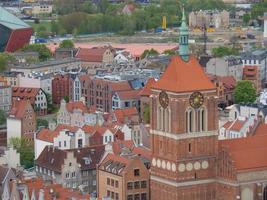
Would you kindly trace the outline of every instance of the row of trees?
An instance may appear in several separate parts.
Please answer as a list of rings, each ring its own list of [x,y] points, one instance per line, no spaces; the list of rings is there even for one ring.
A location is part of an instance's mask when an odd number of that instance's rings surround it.
[[[55,0],[55,6],[57,11],[60,16],[58,21],[51,21],[51,32],[55,34],[84,34],[104,32],[114,32],[124,34],[132,34],[136,31],[153,29],[161,26],[163,16],[166,16],[167,20],[167,26],[169,27],[178,26],[179,20],[181,13],[182,4],[185,4],[188,12],[193,10],[206,9],[222,9],[226,8],[225,4],[220,0],[190,0],[186,1],[168,0],[161,1],[157,4],[152,3],[146,6],[135,5],[136,9],[131,16],[125,15],[121,13],[122,9],[125,4],[112,4],[105,0],[100,0],[98,4],[96,5],[90,2],[71,0]]]

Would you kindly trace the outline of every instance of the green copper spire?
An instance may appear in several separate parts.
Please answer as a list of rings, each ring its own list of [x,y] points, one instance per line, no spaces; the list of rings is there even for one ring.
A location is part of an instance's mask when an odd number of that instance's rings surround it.
[[[180,32],[179,37],[179,54],[182,59],[186,62],[189,60],[189,47],[188,43],[189,35],[189,30],[186,22],[186,18],[184,8],[183,9],[183,13],[181,27],[179,29]]]

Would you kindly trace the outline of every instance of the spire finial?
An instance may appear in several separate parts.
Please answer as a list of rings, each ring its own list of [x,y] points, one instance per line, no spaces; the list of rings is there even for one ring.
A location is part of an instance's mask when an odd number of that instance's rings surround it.
[[[179,41],[179,53],[181,58],[186,62],[189,60],[189,48],[188,44],[189,34],[189,30],[186,21],[186,19],[184,5],[183,6],[182,17],[182,21],[181,25],[179,29],[180,30]]]

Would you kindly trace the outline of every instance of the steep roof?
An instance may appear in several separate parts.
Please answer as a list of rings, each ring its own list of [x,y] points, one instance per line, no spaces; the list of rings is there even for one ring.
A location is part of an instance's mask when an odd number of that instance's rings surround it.
[[[226,140],[219,140],[219,148],[226,148],[235,164],[235,166],[239,171],[244,170],[254,170],[263,168],[267,168],[267,161],[266,157],[267,145],[266,147],[267,141],[267,134],[263,134],[265,135],[254,136],[243,138],[232,139]],[[252,159],[247,159],[250,158]]]
[[[35,98],[37,95],[40,89],[41,90],[40,88],[34,88],[18,87],[13,87],[12,90],[12,97],[19,97],[21,99],[30,99],[31,103],[33,104],[35,100]]]
[[[50,130],[45,128],[41,130],[39,131],[41,132],[37,133],[36,138],[40,140],[52,143],[54,142],[54,138],[58,136],[59,134],[59,132]]]
[[[148,79],[148,80],[146,84],[140,92],[139,95],[142,96],[150,96],[151,92],[152,85],[153,86],[156,82],[157,81],[153,78],[152,78]]]
[[[77,53],[76,56],[76,58],[80,58],[82,61],[87,62],[102,62],[103,60],[103,56],[106,51],[109,47],[94,47],[92,48],[80,48]]]
[[[256,129],[254,134],[257,135],[262,135],[267,134],[267,124],[261,123]]]
[[[81,101],[77,101],[73,102],[70,102],[66,104],[66,109],[67,107],[68,112],[73,112],[74,109],[80,109],[83,113],[87,113],[90,112],[89,108]]]
[[[30,26],[24,22],[14,15],[7,11],[7,10],[0,6],[0,24],[1,24],[6,27],[8,27],[8,28],[13,30],[20,29],[30,28]]]
[[[103,145],[99,145],[97,146],[93,146],[76,149],[69,150],[67,151],[74,152],[74,155],[81,167],[81,170],[86,170],[95,169],[97,164],[99,163],[103,156],[105,151],[105,146]]]
[[[180,57],[181,56],[173,56],[164,73],[161,77],[160,80],[155,83],[152,88],[156,89],[169,91],[174,92],[189,92],[201,90],[215,90],[215,86],[213,84],[208,78],[204,72],[202,68],[195,57],[191,56],[190,57],[188,62],[183,61]]]
[[[139,98],[139,94],[140,90],[130,90],[126,91],[118,91],[117,93],[120,99],[122,100],[126,100],[137,99]]]
[[[57,172],[61,172],[61,168],[64,163],[64,159],[66,158],[67,154],[67,152],[59,149],[52,146],[46,146],[39,156],[35,161],[36,164],[40,166]]]
[[[130,116],[138,115],[138,111],[137,111],[136,107],[128,107],[130,108],[118,109],[117,109],[113,111],[116,118],[118,122],[123,123],[124,123],[124,119],[127,117],[132,117]]]
[[[113,91],[125,91],[130,90],[132,89],[128,81],[122,81],[116,82],[110,81],[109,84]]]

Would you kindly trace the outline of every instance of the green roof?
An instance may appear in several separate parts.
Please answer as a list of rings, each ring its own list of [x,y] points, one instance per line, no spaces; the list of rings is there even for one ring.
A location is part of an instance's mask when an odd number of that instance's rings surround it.
[[[7,10],[0,6],[0,24],[13,30],[19,29],[30,28],[30,26],[20,19],[14,15],[7,11]]]

